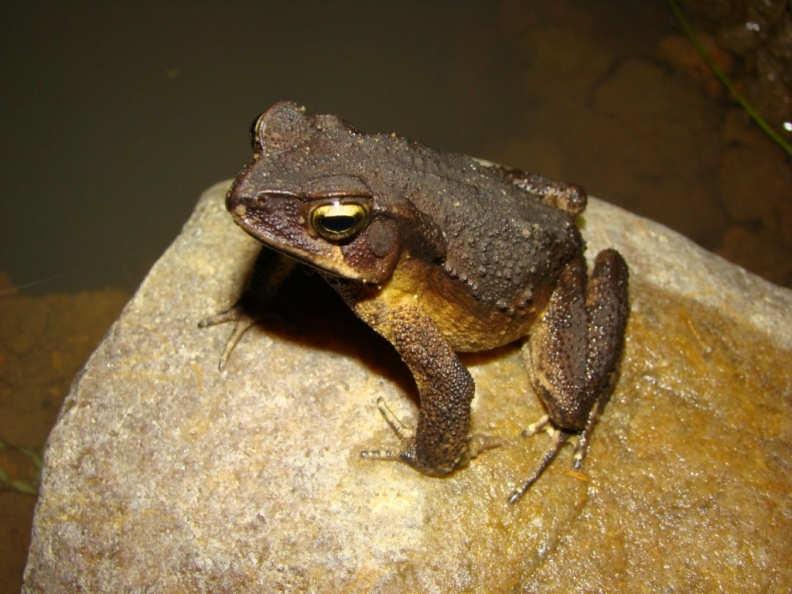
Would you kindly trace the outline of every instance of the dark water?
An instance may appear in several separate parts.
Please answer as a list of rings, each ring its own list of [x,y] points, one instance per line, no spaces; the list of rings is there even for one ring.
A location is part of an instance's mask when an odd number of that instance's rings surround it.
[[[291,97],[315,111],[337,113],[365,130],[393,130],[438,148],[476,154],[581,183],[595,194],[670,224],[706,246],[717,250],[730,220],[717,203],[721,124],[729,102],[711,98],[684,73],[676,73],[657,57],[657,42],[674,31],[674,21],[664,1],[475,2],[457,1],[381,3],[347,2],[115,3],[21,4],[4,8],[2,113],[4,122],[2,176],[6,183],[1,212],[0,268],[16,287],[33,282],[36,293],[110,286],[133,289],[185,220],[199,192],[213,182],[233,176],[248,156],[247,129],[252,118],[275,100]]]
[[[337,113],[365,131],[395,131],[440,149],[468,153],[582,184],[593,194],[670,225],[704,245],[781,284],[792,284],[788,243],[792,214],[777,197],[788,189],[788,162],[706,78],[660,49],[678,31],[665,1],[563,0],[555,2],[480,1],[314,2],[45,3],[4,6],[2,22],[2,178],[6,185],[0,205],[0,299],[9,299],[12,286],[31,296],[109,288],[120,289],[103,302],[101,315],[93,315],[97,301],[40,303],[53,325],[19,304],[3,308],[5,334],[0,348],[0,391],[7,404],[17,394],[19,405],[0,405],[0,439],[39,448],[72,375],[123,302],[124,292],[132,291],[187,218],[200,192],[214,182],[232,177],[249,157],[248,126],[254,117],[277,99],[295,99],[315,112]],[[4,511],[17,553],[0,552],[0,580],[18,585],[33,499],[14,493]],[[44,390],[34,389],[30,375],[7,372],[23,360],[34,375],[51,368],[54,377]],[[95,320],[95,329],[82,332],[73,311]],[[54,345],[50,351],[32,344]]]

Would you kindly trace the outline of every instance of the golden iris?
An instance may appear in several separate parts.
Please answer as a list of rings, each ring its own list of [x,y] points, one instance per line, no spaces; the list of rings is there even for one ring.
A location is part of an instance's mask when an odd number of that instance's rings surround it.
[[[364,205],[353,202],[334,202],[320,205],[313,208],[310,215],[310,223],[312,228],[318,235],[327,240],[336,243],[350,239],[364,228],[368,221],[368,209]]]

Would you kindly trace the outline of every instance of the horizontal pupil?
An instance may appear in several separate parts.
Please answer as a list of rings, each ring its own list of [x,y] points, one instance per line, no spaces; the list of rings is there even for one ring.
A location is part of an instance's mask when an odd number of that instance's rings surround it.
[[[332,216],[325,216],[321,218],[321,225],[330,232],[339,233],[346,231],[354,226],[359,217],[355,217],[346,215],[334,215]]]

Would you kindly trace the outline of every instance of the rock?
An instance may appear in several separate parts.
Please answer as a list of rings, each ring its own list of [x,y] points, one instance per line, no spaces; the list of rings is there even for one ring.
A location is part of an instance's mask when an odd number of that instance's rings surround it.
[[[531,471],[548,445],[546,436],[522,439],[518,432],[543,412],[529,388],[516,346],[464,358],[477,382],[474,428],[505,437],[506,442],[447,479],[427,478],[400,464],[360,460],[359,450],[396,442],[374,406],[379,395],[405,420],[415,416],[412,384],[391,348],[355,320],[315,278],[300,279],[284,303],[284,318],[256,328],[243,339],[223,373],[216,368],[228,328],[197,329],[196,321],[232,303],[259,247],[234,226],[222,206],[225,183],[206,192],[182,233],[156,265],[75,382],[49,440],[23,591],[379,592],[532,591],[788,591],[792,585],[792,541],[792,379],[789,373],[792,295],[699,248],[672,231],[593,199],[584,219],[590,254],[610,244],[621,249],[632,268],[631,315],[621,378],[595,432],[583,472],[572,472],[567,450],[516,507],[505,504],[509,491]]]
[[[724,88],[692,43],[686,36],[671,34],[662,39],[658,44],[657,49],[658,57],[675,69],[681,71],[701,85],[710,97],[719,98],[724,95]],[[729,53],[721,49],[710,35],[699,33],[698,40],[710,58],[723,73],[730,74],[734,61]]]
[[[541,15],[534,15],[531,24],[522,29],[522,20],[514,20],[522,30],[505,35],[505,41],[510,45],[510,54],[523,65],[522,80],[524,95],[532,103],[525,109],[530,112],[548,102],[572,103],[582,95],[586,95],[599,79],[606,76],[613,63],[614,57],[610,50],[602,45],[599,37],[591,31],[591,24],[584,21],[591,17],[578,10],[574,17],[577,25],[562,17],[557,19],[564,22],[564,27],[541,20]],[[519,3],[529,14],[537,11],[529,4]],[[501,13],[501,22],[507,20],[509,12]]]
[[[723,207],[733,220],[744,223],[749,222],[759,223],[777,240],[792,248],[792,203],[790,199],[792,186],[792,170],[783,152],[766,138],[760,130],[741,113],[732,111],[724,123],[722,134],[725,147],[721,155],[719,171],[720,199]]]
[[[720,148],[711,141],[719,127],[719,120],[708,99],[689,84],[680,84],[675,76],[649,60],[630,58],[616,65],[594,90],[591,105],[594,116],[579,124],[581,138],[596,138],[598,144],[609,146],[609,157],[588,149],[582,152],[583,158],[573,162],[576,178],[584,181],[587,188],[606,187],[623,204],[653,219],[659,219],[703,245],[710,247],[716,245],[726,221],[711,173],[717,166]],[[689,117],[691,113],[701,114],[694,118]]]
[[[780,136],[786,137],[785,130],[792,114],[792,28],[792,13],[788,0],[741,0],[724,2],[720,0],[686,1],[684,10],[698,17],[697,35],[704,45],[708,46],[708,34],[701,31],[699,27],[712,30],[719,46],[734,54],[738,66],[730,77],[733,84],[752,107]],[[723,68],[723,64],[719,63],[718,51],[710,49],[710,56]]]
[[[0,271],[0,583],[3,591],[18,592],[22,584],[35,502],[35,497],[27,493],[36,489],[39,475],[32,452],[39,453],[53,424],[74,376],[94,349],[129,297],[126,293],[114,290],[32,296],[18,292],[9,278]]]
[[[722,135],[725,146],[721,156],[719,169],[720,201],[731,219],[746,228],[752,228],[754,237],[746,244],[742,244],[727,232],[722,240],[719,252],[738,263],[750,263],[752,269],[779,283],[788,282],[787,270],[790,250],[792,246],[792,201],[789,196],[792,185],[792,172],[783,153],[739,112],[732,112],[724,124]],[[781,263],[781,267],[775,267],[775,261]]]

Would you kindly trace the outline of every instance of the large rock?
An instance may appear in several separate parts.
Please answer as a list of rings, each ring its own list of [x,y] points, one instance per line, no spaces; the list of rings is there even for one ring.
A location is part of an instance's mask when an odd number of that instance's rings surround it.
[[[545,435],[521,439],[519,431],[543,412],[529,388],[516,346],[464,359],[476,379],[475,428],[507,438],[503,447],[487,452],[448,479],[427,478],[401,464],[360,460],[359,450],[396,442],[374,405],[380,395],[405,419],[415,418],[412,382],[390,347],[357,321],[316,278],[297,279],[281,304],[280,317],[253,329],[242,341],[222,374],[216,367],[229,328],[197,329],[197,320],[234,302],[259,246],[235,227],[223,207],[224,183],[206,192],[182,233],[156,265],[75,382],[49,440],[24,587],[26,592],[125,591],[181,592],[360,591],[388,592],[517,591],[790,591],[792,581],[792,379],[790,375],[792,295],[700,249],[670,230],[593,199],[584,222],[590,255],[609,244],[621,250],[632,268],[631,313],[621,379],[598,425],[583,472],[571,472],[568,449],[517,506],[505,503],[510,490],[530,472],[549,443]]]

